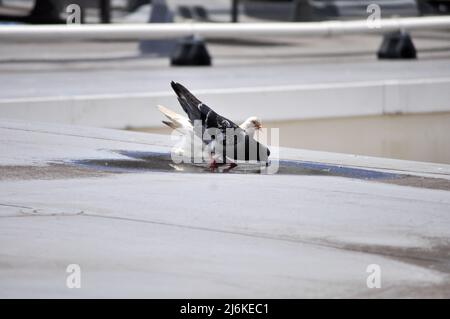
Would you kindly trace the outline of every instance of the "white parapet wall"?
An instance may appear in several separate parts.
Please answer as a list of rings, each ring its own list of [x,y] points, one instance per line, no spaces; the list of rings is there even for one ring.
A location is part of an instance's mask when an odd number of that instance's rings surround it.
[[[444,29],[450,27],[450,16],[438,16],[434,17],[421,17],[381,19],[376,23],[370,20],[312,22],[292,23],[175,23],[171,24],[165,23],[140,24],[92,25],[41,25],[37,26],[21,25],[4,25],[0,27],[0,40],[18,40],[35,39],[48,40],[55,39],[59,41],[74,41],[92,39],[107,39],[112,40],[123,39],[132,40],[176,38],[195,34],[206,38],[210,37],[219,38],[238,38],[261,35],[266,36],[325,36],[347,34],[376,33],[385,33],[391,31],[406,30]]]
[[[193,91],[201,100],[219,112],[237,121],[245,119],[250,114],[258,115],[266,121],[331,118],[355,116],[444,112],[450,111],[450,78],[435,78],[433,79],[396,80],[300,85],[215,89]],[[0,99],[0,117],[5,118],[83,125],[114,128],[137,127],[159,127],[163,118],[155,106],[162,104],[181,111],[172,91],[163,92],[75,96]]]

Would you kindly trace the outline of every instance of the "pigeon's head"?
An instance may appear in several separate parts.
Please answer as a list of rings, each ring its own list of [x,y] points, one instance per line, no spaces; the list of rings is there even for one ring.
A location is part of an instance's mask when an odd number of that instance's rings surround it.
[[[241,126],[241,128],[245,130],[248,135],[253,136],[254,132],[262,128],[261,120],[257,117],[256,116],[252,116],[245,121],[244,122]]]

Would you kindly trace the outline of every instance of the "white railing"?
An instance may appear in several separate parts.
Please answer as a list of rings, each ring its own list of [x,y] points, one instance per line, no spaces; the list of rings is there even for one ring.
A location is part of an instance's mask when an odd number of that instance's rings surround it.
[[[349,21],[336,21],[293,23],[166,23],[136,24],[68,25],[0,25],[0,40],[15,40],[40,39],[65,41],[95,39],[123,39],[132,40],[176,38],[195,34],[206,38],[210,37],[219,38],[236,38],[254,36],[321,36],[345,34],[370,33],[383,33],[396,30],[408,30],[441,29],[450,28],[450,16],[438,16],[434,17],[422,17],[381,19],[378,25],[365,20]]]

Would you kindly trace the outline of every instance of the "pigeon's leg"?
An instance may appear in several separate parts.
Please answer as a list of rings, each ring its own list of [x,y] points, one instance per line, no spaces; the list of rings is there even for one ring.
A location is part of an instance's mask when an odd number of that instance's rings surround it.
[[[228,172],[232,170],[234,168],[238,166],[236,163],[233,162],[228,165],[230,166],[222,171],[227,172]]]
[[[209,167],[211,172],[214,172],[219,166],[217,162],[216,161],[215,157],[215,153],[210,153],[210,162]]]
[[[234,168],[238,166],[234,161],[229,158],[227,158],[228,163],[229,161],[229,165],[225,170],[224,168],[223,172],[228,172],[232,170]]]
[[[211,172],[214,172],[219,166],[216,160],[215,153],[215,140],[208,144],[209,152],[208,151],[210,163],[209,166]]]
[[[212,161],[213,162],[211,162],[209,167],[211,172],[215,172],[218,167],[219,167],[216,161],[215,160],[214,158]]]

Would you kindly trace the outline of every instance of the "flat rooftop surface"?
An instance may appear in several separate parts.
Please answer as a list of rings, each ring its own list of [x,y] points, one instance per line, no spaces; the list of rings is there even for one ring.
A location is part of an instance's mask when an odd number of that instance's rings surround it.
[[[167,157],[172,141],[166,136],[104,129],[0,120],[0,284],[0,297],[119,297],[216,298],[383,297],[450,297],[450,166],[443,165],[287,149],[280,149],[280,173],[272,175],[243,171],[232,173],[210,173],[204,170],[172,166]],[[81,268],[81,289],[66,288],[68,264],[78,264]],[[381,270],[381,288],[369,289],[366,284],[368,265],[377,264]]]

